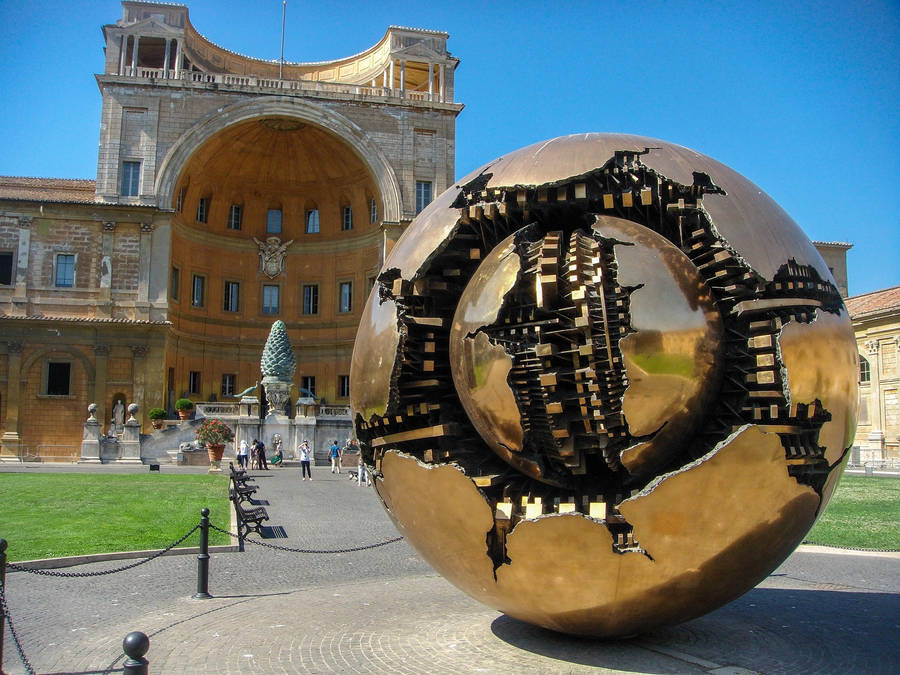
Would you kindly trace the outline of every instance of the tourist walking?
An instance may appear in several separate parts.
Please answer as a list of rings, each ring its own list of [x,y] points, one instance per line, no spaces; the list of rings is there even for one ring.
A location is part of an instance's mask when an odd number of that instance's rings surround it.
[[[340,474],[341,472],[341,467],[342,451],[335,438],[329,450],[329,455],[331,462],[331,472],[335,474],[335,471]]]
[[[242,439],[240,442],[238,451],[237,456],[238,463],[240,467],[246,470],[248,466],[248,457],[249,447],[246,440]]]
[[[251,469],[259,469],[258,451],[259,441],[254,438],[250,446],[250,463]]]
[[[266,450],[264,442],[260,441],[259,442],[257,447],[258,459],[260,465],[260,469],[265,470],[269,470],[266,455]]]
[[[301,467],[301,472],[302,480],[312,480],[310,464],[312,452],[308,442],[305,438],[297,448]]]

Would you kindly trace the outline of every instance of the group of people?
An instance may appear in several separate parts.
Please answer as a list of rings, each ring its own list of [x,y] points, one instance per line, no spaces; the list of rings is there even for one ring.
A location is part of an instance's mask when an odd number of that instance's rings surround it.
[[[269,470],[265,444],[257,439],[253,439],[249,446],[246,440],[242,439],[239,445],[236,457],[240,467],[246,470],[249,464],[251,469],[265,470]],[[275,453],[271,460],[273,466],[283,465],[283,459],[282,442],[280,438],[275,438]]]
[[[329,449],[329,455],[332,473],[341,473],[343,456],[345,452],[358,455],[357,472],[357,485],[371,485],[371,479],[362,458],[357,440],[350,438],[342,448],[335,439]],[[249,445],[245,439],[240,441],[237,453],[237,460],[240,467],[247,470],[249,462],[251,469],[269,470],[265,444],[254,438]],[[308,440],[304,439],[297,447],[297,453],[301,468],[301,477],[303,481],[312,480],[311,467],[313,459],[313,451]],[[283,465],[282,439],[276,435],[274,442],[275,446],[275,455],[270,459],[273,466]]]

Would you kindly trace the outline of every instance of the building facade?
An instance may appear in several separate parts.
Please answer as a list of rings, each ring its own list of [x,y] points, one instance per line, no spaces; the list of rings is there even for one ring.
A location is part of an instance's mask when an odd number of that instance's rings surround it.
[[[259,381],[259,357],[273,321],[284,320],[298,359],[296,390],[337,405],[349,403],[349,364],[360,311],[387,252],[417,212],[454,181],[455,121],[463,105],[454,102],[454,73],[458,60],[447,51],[447,33],[391,26],[375,46],[344,60],[307,64],[264,61],[236,54],[207,40],[192,25],[185,5],[124,1],[122,19],[104,27],[105,57],[103,72],[96,77],[103,101],[96,181],[0,177],[0,457],[11,459],[27,454],[60,457],[78,456],[87,405],[96,402],[98,419],[109,421],[116,402],[136,402],[146,431],[149,407],[172,408],[177,397],[223,402]]]
[[[859,390],[860,400],[857,431],[854,446],[859,455],[852,458],[859,463],[897,462],[900,458],[900,367],[897,360],[900,349],[900,285],[886,289],[848,298],[846,304],[852,319],[859,352],[860,372]]]

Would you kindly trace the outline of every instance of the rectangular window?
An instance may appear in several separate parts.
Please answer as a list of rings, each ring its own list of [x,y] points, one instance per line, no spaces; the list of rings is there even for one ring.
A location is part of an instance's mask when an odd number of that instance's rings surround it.
[[[315,397],[316,395],[316,387],[315,376],[302,376],[301,381],[301,395]]]
[[[348,398],[350,394],[350,380],[349,375],[339,375],[338,382],[338,398]]]
[[[342,209],[342,230],[345,231],[352,230],[353,226],[353,214],[351,206],[344,206]]]
[[[122,168],[121,191],[122,196],[139,196],[140,192],[140,174],[141,162],[137,161],[124,161]]]
[[[320,229],[319,224],[319,213],[318,209],[311,209],[306,212],[306,223],[305,232],[308,234],[319,233]]]
[[[268,234],[280,234],[282,231],[282,209],[268,209],[267,214],[266,230]]]
[[[242,206],[237,204],[232,204],[230,207],[227,228],[233,230],[240,230],[242,222]]]
[[[416,214],[420,213],[432,200],[432,182],[428,181],[416,181]]]
[[[224,285],[224,297],[223,310],[227,312],[239,312],[239,292],[240,286],[239,282],[226,281]]]
[[[339,283],[339,304],[338,311],[341,313],[348,313],[352,311],[352,282],[347,281]]]
[[[263,285],[263,314],[279,314],[279,294],[280,288],[276,285]]]
[[[12,285],[12,266],[13,256],[12,252],[0,252],[0,285],[8,286]]]
[[[221,394],[222,398],[234,396],[236,384],[236,374],[223,374],[222,377]]]
[[[206,223],[208,219],[209,202],[209,198],[205,197],[199,198],[197,209],[196,221],[200,223]]]
[[[199,371],[190,371],[189,373],[188,394],[199,394],[201,384]]]
[[[70,393],[70,386],[71,364],[68,362],[48,362],[47,367],[47,376],[45,393],[50,396],[68,396]]]
[[[191,304],[195,307],[204,307],[205,303],[205,277],[198,275],[193,275],[192,285]]]
[[[74,287],[74,274],[75,254],[57,254],[56,258],[55,287]]]
[[[174,300],[178,301],[180,294],[180,269],[174,266],[171,268],[170,297]]]
[[[314,315],[318,314],[318,302],[319,300],[318,285],[315,284],[303,285],[303,309],[302,313],[305,315]]]
[[[376,223],[378,219],[378,215],[377,204],[376,200],[373,198],[370,202],[370,221],[372,224]]]

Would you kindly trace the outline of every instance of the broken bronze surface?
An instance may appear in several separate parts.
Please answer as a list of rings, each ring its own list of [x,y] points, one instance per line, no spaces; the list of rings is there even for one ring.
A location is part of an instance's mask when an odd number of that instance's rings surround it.
[[[766,194],[728,167],[689,149],[649,138],[608,134],[581,134],[547,141],[506,155],[468,176],[427,206],[394,247],[363,312],[351,369],[355,421],[365,460],[376,473],[375,488],[401,532],[440,573],[478,599],[517,618],[557,630],[595,636],[627,635],[695,617],[737,597],[774,569],[802,539],[832,493],[845,461],[856,423],[856,351],[850,322],[829,270],[797,225]]]

